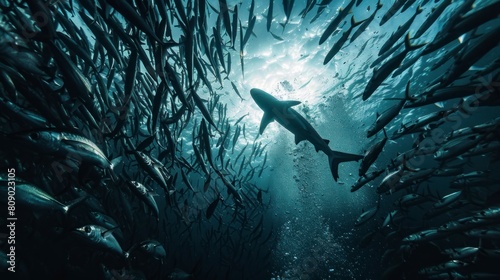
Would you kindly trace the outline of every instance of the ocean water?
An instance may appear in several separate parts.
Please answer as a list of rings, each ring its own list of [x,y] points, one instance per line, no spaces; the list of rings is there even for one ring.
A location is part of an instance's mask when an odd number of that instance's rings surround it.
[[[499,230],[498,121],[498,17],[498,1],[379,1],[345,1],[226,1],[194,1],[52,1],[1,1],[0,38],[1,104],[2,205],[1,266],[6,279],[464,279],[498,279]],[[387,135],[388,139],[367,172],[380,171],[380,176],[354,192],[350,189],[359,179],[360,160],[340,163],[338,180],[333,179],[326,151],[315,151],[311,129],[296,119],[283,119],[306,131],[305,140],[296,144],[295,135],[276,120],[259,133],[264,112],[249,91],[256,87],[281,100],[301,101],[293,107],[334,151],[362,155]],[[407,91],[413,98],[374,137],[366,134],[379,115],[399,103]],[[395,57],[405,51],[405,35],[414,47],[383,79],[368,98],[361,98],[378,72],[385,72]],[[388,46],[402,45],[386,58],[373,66],[384,43],[410,19],[407,31]],[[446,88],[457,94],[413,108],[419,98],[430,98]],[[319,41],[332,22],[348,5],[352,6],[323,43]],[[411,133],[396,137],[396,132],[426,121],[421,117],[443,112]],[[349,38],[326,64],[324,59],[346,31]],[[449,43],[427,53],[428,47],[449,35]],[[434,70],[434,65],[457,47],[462,49]],[[433,16],[437,19],[418,37],[413,35]],[[351,28],[352,24],[369,18],[375,12],[372,22]],[[390,12],[391,7],[400,2],[407,10]],[[456,77],[445,80],[463,65],[468,65]],[[15,213],[8,212],[9,200],[15,200]],[[454,15],[467,4],[471,5],[460,17]],[[136,189],[132,181],[144,184],[146,191]],[[361,26],[365,28],[354,41],[349,41]],[[456,153],[442,160],[439,155],[451,151]],[[18,185],[13,196],[8,181]],[[413,195],[412,205],[400,201]],[[409,67],[397,75],[393,74],[408,63]],[[426,176],[411,178],[426,171]],[[382,190],[386,180],[392,182]]]

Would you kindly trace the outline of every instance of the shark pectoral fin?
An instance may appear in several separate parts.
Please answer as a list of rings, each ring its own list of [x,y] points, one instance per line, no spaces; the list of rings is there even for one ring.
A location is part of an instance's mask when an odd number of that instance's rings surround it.
[[[270,122],[274,121],[274,117],[272,113],[268,113],[266,112],[263,117],[261,121],[260,127],[259,129],[259,133],[262,134],[265,129]]]
[[[328,146],[330,142],[328,139],[323,139],[324,143],[325,142]]]
[[[294,106],[301,104],[301,102],[299,101],[290,100],[286,101],[281,101],[281,102],[283,105],[284,106],[288,108]]]
[[[295,144],[297,144],[303,140],[307,140],[306,139],[304,136],[300,135],[295,135]]]

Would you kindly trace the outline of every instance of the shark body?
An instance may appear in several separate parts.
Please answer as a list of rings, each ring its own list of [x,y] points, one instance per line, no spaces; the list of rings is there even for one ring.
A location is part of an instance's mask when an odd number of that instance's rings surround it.
[[[339,178],[338,171],[338,164],[342,162],[353,161],[357,161],[363,158],[363,155],[350,154],[332,150],[328,145],[330,140],[323,139],[307,120],[291,107],[301,103],[298,101],[280,101],[268,93],[259,89],[253,88],[250,92],[252,97],[258,106],[265,112],[260,124],[259,133],[262,134],[268,124],[275,120],[285,128],[295,135],[295,143],[297,144],[302,141],[306,140],[313,144],[317,152],[322,151],[328,156],[331,173],[335,181]]]

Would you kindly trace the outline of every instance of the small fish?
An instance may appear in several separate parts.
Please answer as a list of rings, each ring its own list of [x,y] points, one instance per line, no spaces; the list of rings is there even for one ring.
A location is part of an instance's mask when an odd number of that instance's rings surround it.
[[[163,165],[157,160],[156,160],[144,153],[139,151],[134,151],[133,153],[137,162],[138,162],[140,167],[155,181],[164,189],[167,194],[170,187],[167,182],[171,177],[171,176]]]
[[[365,20],[362,23],[359,27],[357,31],[352,35],[350,41],[351,43],[362,34],[373,20],[374,19],[377,12],[379,10],[383,7],[383,3],[382,5],[381,0],[379,0],[376,7],[375,11]],[[360,53],[362,52],[361,50]]]
[[[239,25],[240,37],[240,63],[242,72],[242,76],[244,79],[244,48],[245,46],[243,42],[244,42],[244,39],[243,34],[241,20]]]
[[[410,44],[410,34],[408,33],[405,39],[405,49],[401,52],[399,54],[395,55],[380,67],[373,71],[373,75],[367,85],[363,94],[363,101],[366,101],[375,91],[392,72],[397,68],[398,68],[408,52],[418,49],[426,44],[414,45]]]
[[[447,63],[452,61],[452,59],[457,59],[458,55],[467,44],[463,43],[460,43],[451,49],[447,50],[445,54],[439,57],[439,60],[432,65],[431,70],[435,70],[439,68],[443,65]]]
[[[394,132],[393,136],[390,138],[393,140],[398,138],[404,135],[416,133],[421,131],[421,129],[430,124],[438,121],[442,122],[444,118],[452,119],[451,115],[456,112],[459,108],[452,108],[430,113],[426,115],[419,117],[415,120],[410,121],[401,125],[401,128]]]
[[[242,43],[242,49],[246,46],[251,34],[252,34],[254,26],[255,26],[256,20],[256,16],[253,16],[250,20],[248,24],[247,30],[245,32]],[[240,30],[241,32],[241,29]]]
[[[363,21],[356,22],[353,15],[352,15],[351,20],[351,25],[348,30],[344,32],[339,40],[335,43],[327,54],[324,60],[323,64],[326,65],[340,50],[347,40],[352,30],[357,26],[363,23]]]
[[[397,13],[398,10],[403,6],[406,1],[407,0],[395,0],[393,4],[384,15],[381,20],[379,24],[381,26],[384,24]]]
[[[275,0],[270,0],[268,9],[266,25],[267,30],[269,33],[273,19],[273,1]]]
[[[381,114],[377,113],[377,117],[375,122],[370,126],[367,132],[367,138],[371,137],[377,133],[381,130],[395,118],[400,112],[407,102],[407,100],[411,100],[409,92],[410,88],[410,81],[407,82],[405,93],[405,98],[400,100],[400,102],[390,107],[385,111]]]
[[[307,2],[303,10],[300,12],[301,18],[305,18],[308,13],[312,10],[317,3],[317,0],[307,0]]]
[[[427,18],[417,31],[415,34],[414,38],[417,38],[424,34],[429,28],[437,19],[452,2],[452,0],[444,0],[437,6]]]
[[[480,248],[474,247],[463,247],[461,248],[452,248],[443,250],[443,252],[447,255],[452,259],[462,259],[470,257],[475,255],[479,253],[480,252]]]
[[[369,182],[372,181],[382,174],[384,171],[382,168],[381,170],[375,171],[360,177],[359,178],[351,187],[351,192],[357,191],[358,190]]]
[[[216,54],[219,60],[220,65],[223,67],[224,71],[226,71],[225,66],[224,56],[223,51],[223,46],[222,39],[219,28],[217,27],[213,27],[212,29],[214,41],[215,42],[214,45],[216,49]],[[216,61],[216,60],[217,59],[213,60]]]
[[[206,218],[209,219],[210,219],[212,215],[213,215],[216,208],[220,200],[220,196],[217,196],[215,200],[212,202],[211,202],[206,211]]]
[[[160,260],[164,259],[167,257],[167,253],[165,248],[161,243],[156,240],[145,240],[139,243],[140,244],[135,245],[133,249],[139,249],[147,254],[151,256],[155,259]],[[130,252],[133,250],[131,249],[128,251]]]
[[[479,228],[480,229],[473,229],[466,232],[465,231],[465,235],[471,237],[476,238],[489,239],[496,240],[500,238],[500,229],[498,228],[487,228],[483,229]]]
[[[378,157],[385,145],[388,139],[384,129],[384,138],[373,145],[368,149],[363,158],[360,165],[359,172],[359,176],[363,176],[369,168],[375,161]]]
[[[139,29],[145,33],[151,38],[158,42],[162,42],[155,34],[152,29],[149,25],[136,11],[127,1],[119,0],[109,0],[108,3],[133,24]]]
[[[231,36],[231,45],[232,49],[236,49],[234,47],[236,41],[238,28],[238,7],[239,6],[235,5],[233,15],[231,31],[232,31]],[[228,63],[228,70],[230,67],[230,63]],[[231,56],[229,53],[228,58],[228,60]],[[228,72],[230,72],[229,69]]]
[[[402,25],[400,25],[397,29],[382,46],[379,51],[379,55],[383,54],[384,53],[390,49],[399,39],[402,36],[407,32],[417,15],[421,13],[423,9],[419,6],[416,11],[415,14]]]
[[[83,196],[72,201],[67,204],[63,204],[36,186],[26,183],[16,182],[15,187],[16,203],[23,206],[27,209],[49,213],[52,211],[61,213],[64,215],[68,215],[76,207],[86,200],[88,196]],[[0,180],[3,186],[0,189],[2,203],[7,204],[7,190],[8,192],[7,183],[8,183],[7,176],[3,176]]]
[[[366,223],[367,222],[374,217],[377,212],[379,209],[380,199],[379,199],[376,206],[368,210],[363,212],[357,219],[355,223],[355,226],[359,226]]]
[[[81,239],[84,242],[97,248],[101,250],[111,252],[121,256],[125,256],[124,252],[120,245],[116,239],[113,235],[110,229],[95,225],[87,225],[74,229],[72,232],[76,237]]]
[[[454,63],[450,70],[446,73],[439,79],[440,85],[442,87],[448,86],[451,83],[457,79],[470,68],[470,67],[491,50],[497,46],[495,39],[500,37],[500,27],[498,27],[481,36],[477,43],[469,46],[465,51]]]
[[[351,9],[354,5],[356,0],[350,0],[352,1],[348,3],[345,8],[339,10],[338,16],[334,18],[329,24],[326,29],[321,36],[319,41],[319,45],[323,44],[332,34],[337,28],[340,23],[351,11]]]
[[[232,40],[231,23],[229,12],[229,8],[226,0],[218,0],[220,9],[219,12],[222,16],[223,24],[227,34],[229,35]]]
[[[242,101],[246,100],[241,96],[241,95],[236,86],[234,83],[234,82],[231,81],[231,86],[232,84],[233,89],[241,100]]]
[[[381,194],[386,192],[389,191],[393,191],[400,182],[400,181],[403,176],[405,171],[409,171],[410,170],[406,165],[406,163],[403,163],[398,169],[387,174],[382,180],[377,188],[377,193]]]
[[[431,241],[435,240],[442,239],[449,236],[451,234],[442,232],[436,229],[428,229],[430,230],[426,230],[412,234],[406,237],[401,240],[405,243],[415,243]]]
[[[42,116],[30,111],[25,109],[5,98],[0,95],[0,108],[2,109],[2,113],[9,115],[10,118],[18,120],[21,120],[35,128],[39,128],[41,129],[46,127],[50,125],[49,121]]]
[[[209,174],[205,180],[203,189],[205,193],[207,191],[210,185],[211,181],[211,175]]]
[[[479,144],[484,138],[484,136],[478,135],[474,135],[472,136],[459,138],[446,143],[440,148],[436,152],[434,156],[435,159],[441,161],[445,161],[458,156],[465,153],[473,148]]]
[[[238,139],[240,135],[241,130],[240,126],[236,126],[236,128],[233,136],[232,143],[232,151],[234,151],[234,149],[238,141]]]
[[[19,141],[18,143],[22,146],[43,154],[48,154],[59,157],[69,156],[82,162],[86,162],[105,169],[111,168],[111,164],[104,153],[95,143],[84,137],[75,134],[57,131],[47,130],[34,130],[26,132],[21,132],[10,134],[9,137],[14,140]]]
[[[142,184],[136,181],[130,181],[128,184],[130,188],[148,207],[157,219],[159,219],[159,210],[155,198],[154,200],[154,195],[158,195],[153,191],[148,189]]]
[[[285,40],[281,37],[277,35],[270,31],[270,34],[276,39],[280,41],[284,41]]]
[[[96,19],[92,19],[86,15],[83,11],[80,11],[80,16],[87,26],[92,32],[96,37],[102,45],[108,52],[109,55],[117,62],[121,65],[123,64],[120,53],[119,52],[111,41],[108,34],[106,33],[100,25],[98,25]]]
[[[189,189],[194,193],[196,193],[196,192],[190,182],[188,178],[183,169],[181,169],[181,173],[182,179],[184,183],[188,188]]]
[[[295,0],[283,0],[283,6],[285,14],[286,20],[285,18],[285,22],[281,25],[283,26],[283,32],[285,28],[290,19],[292,10],[293,10],[293,5],[294,7]]]
[[[457,98],[461,98],[472,95],[472,94],[476,93],[477,87],[473,86],[449,86],[449,87],[438,89],[425,94],[425,95],[415,98],[409,102],[405,104],[404,108],[413,108],[427,105],[445,101],[452,100]]]

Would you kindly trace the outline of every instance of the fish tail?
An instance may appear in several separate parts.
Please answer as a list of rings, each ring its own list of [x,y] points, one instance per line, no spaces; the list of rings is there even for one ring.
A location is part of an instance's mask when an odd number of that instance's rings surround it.
[[[423,10],[423,9],[420,4],[417,8],[416,14],[420,14]]]
[[[383,3],[382,5],[381,0],[379,0],[377,4],[376,10],[378,10],[382,8],[383,7]]]
[[[332,150],[328,155],[330,168],[332,174],[335,181],[339,178],[338,173],[338,165],[343,162],[354,161],[358,161],[364,157],[362,155],[352,154],[335,151]]]
[[[410,93],[410,80],[408,80],[405,90],[405,100],[414,101],[412,102],[417,101],[417,98],[413,97]]]
[[[416,45],[411,44],[410,40],[411,40],[410,36],[410,32],[408,32],[405,38],[405,49],[409,51],[418,49],[426,45],[427,43],[420,44]]]
[[[354,18],[354,14],[351,18],[351,25],[352,27],[350,28],[353,28],[363,23],[366,20],[356,21]]]

